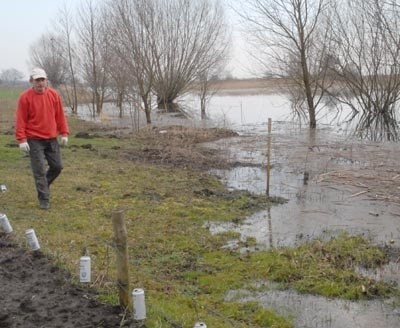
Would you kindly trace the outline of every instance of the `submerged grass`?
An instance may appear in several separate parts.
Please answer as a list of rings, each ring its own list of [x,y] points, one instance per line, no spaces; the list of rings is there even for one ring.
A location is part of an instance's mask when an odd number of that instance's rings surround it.
[[[24,229],[35,228],[43,251],[51,255],[55,262],[71,271],[75,279],[78,275],[80,255],[87,253],[92,257],[93,286],[102,292],[102,299],[114,303],[118,302],[115,280],[115,254],[111,217],[115,210],[123,210],[128,232],[131,287],[145,288],[148,317],[147,327],[192,327],[195,321],[205,321],[209,327],[292,327],[291,320],[253,302],[237,303],[224,301],[226,293],[231,289],[248,288],[256,281],[269,280],[278,282],[285,288],[293,288],[303,293],[311,293],[354,300],[388,296],[396,293],[394,286],[362,277],[356,273],[356,266],[375,267],[387,261],[385,253],[361,237],[343,235],[328,242],[316,241],[294,248],[286,248],[243,254],[223,247],[235,236],[232,232],[213,235],[206,228],[209,221],[239,222],[257,209],[272,205],[263,197],[257,197],[244,192],[230,192],[217,180],[204,173],[192,170],[126,160],[126,150],[141,147],[136,138],[118,138],[96,137],[82,140],[71,135],[69,147],[63,149],[64,170],[52,187],[51,206],[50,211],[39,211],[28,158],[20,153],[11,135],[1,134],[0,139],[0,183],[7,184],[8,192],[0,194],[1,202],[0,211],[7,213],[15,231],[14,237],[24,246]],[[80,121],[69,119],[74,132],[89,128]]]
[[[286,248],[263,253],[259,252],[251,255],[251,263],[257,263],[253,270],[268,270],[267,278],[280,283],[285,287],[293,288],[302,293],[308,293],[317,294],[328,297],[338,297],[351,300],[368,299],[393,295],[396,291],[395,286],[384,282],[380,282],[364,277],[355,272],[357,267],[376,268],[388,261],[387,257],[381,249],[373,246],[365,239],[359,236],[351,236],[344,234],[327,242],[316,240],[295,248]]]

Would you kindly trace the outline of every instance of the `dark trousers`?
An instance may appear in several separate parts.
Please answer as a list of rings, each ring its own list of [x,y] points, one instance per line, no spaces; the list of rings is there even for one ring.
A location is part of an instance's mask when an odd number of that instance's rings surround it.
[[[39,200],[49,200],[50,194],[49,187],[52,182],[56,179],[63,169],[60,148],[56,138],[52,139],[28,139],[28,142],[30,149],[29,153],[31,165]]]

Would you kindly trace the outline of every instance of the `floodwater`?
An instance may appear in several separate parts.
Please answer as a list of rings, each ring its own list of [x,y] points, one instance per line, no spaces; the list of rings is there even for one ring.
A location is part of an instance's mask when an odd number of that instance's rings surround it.
[[[267,189],[268,138],[271,138],[270,157],[269,195],[282,197],[288,200],[286,204],[275,206],[270,209],[255,214],[240,225],[211,225],[211,231],[218,231],[226,229],[240,231],[243,239],[254,236],[261,247],[292,246],[309,238],[319,237],[324,234],[346,231],[356,234],[363,234],[378,244],[389,243],[400,246],[400,207],[398,203],[388,202],[355,195],[365,190],[350,182],[344,185],[339,185],[324,183],[323,176],[332,172],[367,170],[373,171],[382,167],[389,172],[396,172],[400,158],[397,154],[398,145],[394,143],[384,143],[380,144],[356,140],[346,133],[346,129],[333,119],[333,113],[321,117],[321,122],[315,135],[311,135],[307,126],[299,127],[297,123],[290,121],[290,110],[288,102],[278,95],[255,95],[238,97],[230,96],[216,98],[215,102],[210,102],[210,111],[218,116],[222,111],[229,120],[230,127],[239,132],[240,137],[221,140],[207,145],[224,152],[232,162],[238,163],[234,169],[211,171],[233,189],[243,189],[259,194],[265,194]],[[268,134],[268,117],[272,120],[271,135]]]
[[[389,143],[381,145],[353,140],[333,117],[333,112],[320,117],[320,126],[315,135],[310,135],[307,126],[302,128],[290,121],[290,108],[288,102],[276,95],[255,95],[244,97],[219,97],[209,104],[218,117],[229,118],[231,126],[240,133],[240,137],[213,143],[208,146],[223,151],[236,163],[242,163],[231,170],[216,170],[212,172],[233,189],[243,189],[259,194],[267,193],[267,158],[270,151],[270,164],[269,195],[284,197],[287,203],[256,213],[240,224],[208,223],[212,234],[230,230],[238,232],[242,241],[250,237],[255,238],[258,249],[283,246],[292,246],[316,237],[323,238],[345,231],[354,234],[362,234],[379,244],[400,244],[400,208],[398,204],[363,197],[359,187],[352,184],[344,185],[326,184],[320,181],[324,174],[334,171],[355,170],[384,165],[395,172],[399,158],[387,156],[396,151],[397,146]],[[392,304],[392,300],[352,302],[309,295],[300,295],[293,291],[285,291],[271,288],[267,291],[232,291],[226,296],[227,300],[255,301],[284,315],[288,315],[294,318],[295,327],[320,328],[396,328],[400,327],[400,307]],[[400,263],[391,263],[373,272],[360,272],[371,277],[400,283]],[[239,247],[238,241],[231,241],[227,247]],[[268,134],[268,118],[272,118],[271,134]],[[359,148],[363,149],[361,155],[357,153]],[[268,152],[269,137],[271,146]]]
[[[240,224],[208,223],[212,234],[230,230],[238,232],[242,241],[250,237],[255,238],[258,249],[283,246],[292,246],[313,238],[325,238],[344,231],[354,234],[362,234],[379,244],[400,244],[400,208],[398,204],[364,197],[358,185],[350,184],[343,185],[325,184],[321,178],[327,173],[378,167],[384,166],[397,172],[398,158],[390,154],[396,153],[397,145],[388,143],[381,145],[355,140],[345,133],[347,128],[340,125],[330,112],[319,118],[320,126],[315,135],[310,136],[308,127],[301,128],[290,120],[290,108],[288,102],[276,95],[255,95],[244,97],[220,97],[210,104],[215,113],[229,118],[233,128],[240,132],[240,137],[216,142],[208,146],[226,152],[233,162],[242,164],[231,170],[218,170],[212,171],[232,189],[243,189],[259,194],[265,194],[267,190],[267,158],[270,151],[270,164],[269,195],[284,197],[287,203],[256,213]],[[294,318],[295,328],[321,328],[396,328],[400,327],[400,306],[392,304],[392,300],[353,302],[308,295],[300,295],[294,291],[287,291],[270,288],[267,292],[262,289],[258,292],[242,291],[232,291],[226,296],[227,300],[255,301],[280,313]],[[374,278],[400,283],[400,263],[391,263],[373,272],[359,272]],[[238,241],[231,241],[227,247],[239,247]],[[268,134],[268,118],[272,118],[271,134]],[[268,138],[272,146],[268,152]]]
[[[362,234],[379,244],[390,243],[398,246],[400,242],[400,206],[396,203],[372,199],[356,194],[364,192],[365,187],[360,188],[350,181],[348,185],[336,185],[331,182],[329,184],[322,182],[324,174],[351,170],[364,169],[370,165],[368,159],[352,159],[348,153],[356,153],[357,143],[342,144],[349,149],[344,158],[341,143],[323,144],[310,150],[301,139],[301,135],[286,136],[282,137],[274,134],[271,149],[271,165],[269,187],[269,195],[284,197],[289,202],[255,214],[240,225],[226,225],[227,229],[242,232],[242,239],[253,236],[262,247],[292,246],[309,238],[319,237],[324,234],[345,231],[356,234]],[[243,189],[259,194],[265,194],[267,189],[266,154],[267,141],[249,136],[243,136],[229,141],[222,140],[209,146],[229,152],[234,161],[243,164],[231,170],[215,170],[212,172],[233,189]],[[395,169],[397,162],[388,158],[381,158],[382,164]],[[389,153],[393,145],[385,145],[381,151],[383,156]],[[224,230],[224,225],[211,225],[211,230]],[[364,153],[368,154],[368,148],[376,149],[376,145],[364,145]],[[324,140],[331,140],[328,133],[320,131]]]
[[[313,238],[327,238],[344,231],[354,234],[362,234],[378,245],[400,246],[400,201],[394,201],[380,188],[381,183],[372,173],[383,171],[379,178],[390,182],[395,190],[399,162],[398,145],[387,142],[380,144],[353,139],[347,132],[348,128],[340,123],[346,115],[337,117],[331,107],[318,115],[319,128],[313,136],[306,125],[301,126],[292,120],[290,104],[283,96],[275,94],[223,95],[211,97],[208,107],[209,124],[235,129],[240,137],[221,140],[206,145],[224,153],[236,166],[230,170],[214,170],[210,173],[217,175],[230,189],[243,189],[259,194],[266,194],[268,188],[269,195],[283,197],[288,202],[256,213],[240,224],[209,222],[207,226],[212,233],[235,231],[240,233],[240,240],[232,240],[226,247],[236,248],[240,251],[253,251],[239,248],[239,241],[254,238],[257,243],[256,249],[267,249],[272,247],[293,246]],[[284,291],[271,288],[267,291],[263,287],[259,292],[242,291],[231,291],[225,298],[244,302],[254,300],[266,307],[275,309],[279,313],[293,317],[296,328],[400,328],[400,305],[392,304],[392,300],[351,302],[309,295],[300,295],[293,291]],[[378,279],[400,283],[400,265],[399,260],[372,272],[359,269],[360,273]],[[199,116],[198,101],[194,95],[181,100],[194,118]],[[168,118],[155,117],[154,124],[168,123]],[[267,167],[268,157],[270,164],[269,183],[267,187]],[[117,121],[116,115],[109,111],[107,116]],[[271,132],[268,133],[268,118],[272,119]],[[199,125],[199,121],[193,120],[188,124]]]
[[[247,290],[236,290],[228,293],[225,300],[243,302],[256,301],[268,308],[274,308],[279,314],[292,317],[295,327],[300,328],[388,328],[399,328],[400,310],[392,305],[392,300],[380,301],[362,301],[354,302],[335,299],[327,299],[323,297],[304,294],[300,295],[292,291],[285,291],[272,288],[270,291],[250,292]]]

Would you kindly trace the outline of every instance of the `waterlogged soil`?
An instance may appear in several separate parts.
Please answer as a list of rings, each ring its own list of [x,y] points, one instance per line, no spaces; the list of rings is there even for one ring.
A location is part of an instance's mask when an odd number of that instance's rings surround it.
[[[142,132],[135,137],[141,148],[129,149],[124,152],[126,158],[133,161],[139,161],[167,166],[177,168],[187,168],[206,171],[212,168],[226,168],[234,166],[225,157],[219,156],[219,152],[202,146],[202,143],[238,136],[238,134],[232,130],[219,128],[210,128],[204,129],[200,127],[176,125],[155,127]]]

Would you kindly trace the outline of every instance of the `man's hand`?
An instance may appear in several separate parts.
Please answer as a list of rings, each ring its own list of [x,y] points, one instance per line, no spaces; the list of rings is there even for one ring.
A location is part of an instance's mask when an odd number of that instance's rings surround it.
[[[68,143],[68,137],[66,136],[62,136],[61,139],[61,146],[66,147]]]
[[[19,149],[24,152],[29,153],[30,149],[29,144],[27,142],[23,142],[19,144]]]

